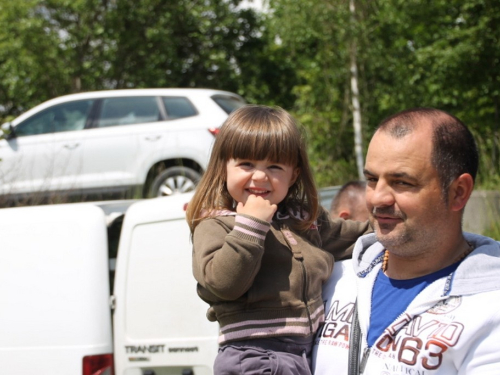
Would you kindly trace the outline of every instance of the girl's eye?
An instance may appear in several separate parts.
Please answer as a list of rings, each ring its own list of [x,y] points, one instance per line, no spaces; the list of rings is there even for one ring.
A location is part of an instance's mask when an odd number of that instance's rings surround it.
[[[277,165],[273,165],[269,166],[270,169],[274,169],[283,170],[283,168],[281,166]]]

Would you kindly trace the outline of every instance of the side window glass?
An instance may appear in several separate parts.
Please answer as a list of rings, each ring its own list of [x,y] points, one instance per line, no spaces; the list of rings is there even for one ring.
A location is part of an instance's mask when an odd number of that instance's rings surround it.
[[[166,110],[168,119],[175,119],[193,116],[197,115],[197,111],[191,102],[187,98],[183,97],[162,97],[163,102]]]
[[[36,114],[22,122],[15,127],[16,136],[25,136],[61,132],[83,130],[94,100],[82,100],[56,105],[46,109]]]
[[[237,97],[228,96],[222,95],[215,95],[211,98],[228,114],[229,114],[236,109],[237,109],[247,104],[243,101],[243,100]]]
[[[160,111],[155,97],[131,97],[109,98],[102,100],[102,105],[101,114],[96,127],[104,127],[124,125],[144,123],[155,122],[161,119]]]

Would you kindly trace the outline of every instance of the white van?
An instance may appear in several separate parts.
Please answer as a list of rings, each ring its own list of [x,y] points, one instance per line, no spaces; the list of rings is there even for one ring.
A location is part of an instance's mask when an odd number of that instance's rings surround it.
[[[218,325],[207,320],[205,316],[207,305],[198,298],[191,268],[192,250],[189,231],[185,218],[185,207],[192,193],[132,202],[82,203],[0,209],[0,374],[17,375],[174,375],[212,375],[212,365],[217,353]]]

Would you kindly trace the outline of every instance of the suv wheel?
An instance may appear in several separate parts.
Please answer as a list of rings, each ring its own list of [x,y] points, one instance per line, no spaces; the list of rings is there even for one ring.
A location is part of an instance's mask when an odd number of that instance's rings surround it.
[[[186,167],[172,167],[165,170],[158,174],[153,181],[149,190],[149,197],[161,197],[193,191],[201,178],[200,174],[194,170]]]

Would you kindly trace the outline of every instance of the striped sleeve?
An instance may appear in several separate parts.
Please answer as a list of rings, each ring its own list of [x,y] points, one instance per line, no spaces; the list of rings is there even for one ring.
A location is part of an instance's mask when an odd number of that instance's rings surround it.
[[[235,224],[233,230],[233,234],[236,236],[249,241],[263,245],[266,235],[270,228],[270,223],[267,222],[248,215],[237,214],[235,218]]]

